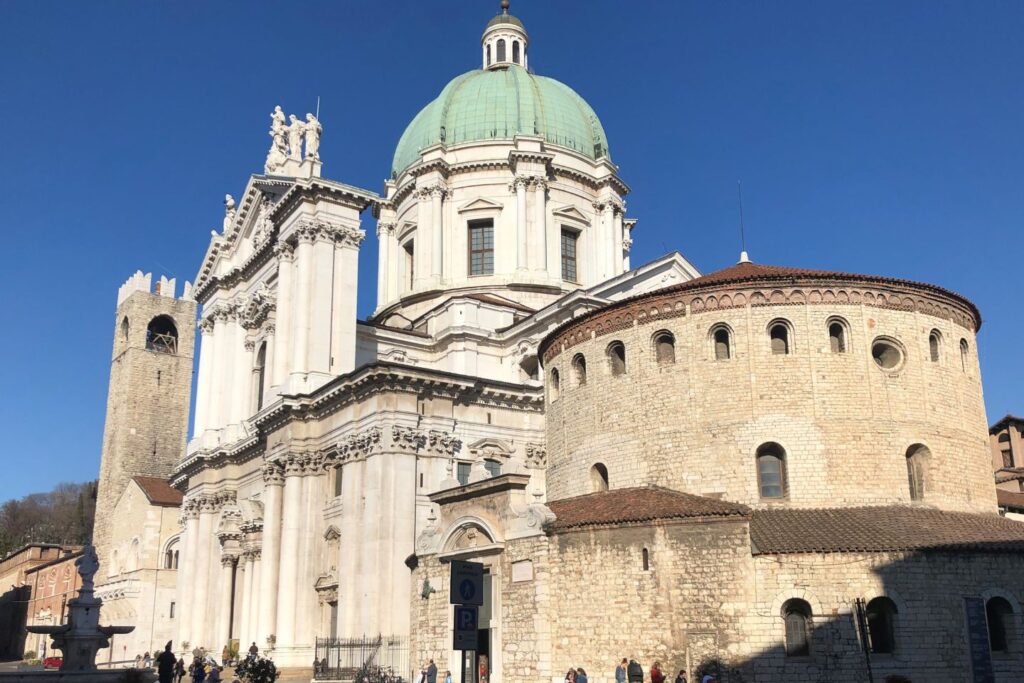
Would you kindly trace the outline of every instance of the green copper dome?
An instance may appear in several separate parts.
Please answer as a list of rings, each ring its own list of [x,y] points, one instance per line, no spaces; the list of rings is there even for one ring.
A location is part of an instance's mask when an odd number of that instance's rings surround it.
[[[392,171],[394,177],[416,162],[422,149],[440,143],[451,145],[472,141],[491,140],[510,140],[517,134],[542,136],[548,143],[569,148],[593,159],[610,158],[607,139],[601,124],[591,107],[571,88],[553,79],[535,75],[516,65],[509,64],[508,68],[472,71],[456,77],[444,88],[439,96],[420,111],[403,133],[394,155]]]

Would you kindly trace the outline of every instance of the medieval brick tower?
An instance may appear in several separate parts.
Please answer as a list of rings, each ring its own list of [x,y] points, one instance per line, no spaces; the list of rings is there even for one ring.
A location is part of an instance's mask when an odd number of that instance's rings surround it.
[[[116,539],[112,539],[112,512],[133,476],[167,478],[184,453],[187,434],[193,364],[196,304],[191,297],[191,285],[186,282],[182,298],[175,298],[175,280],[161,277],[155,288],[151,289],[151,274],[136,273],[119,288],[114,331],[114,339],[93,538],[101,563],[111,563],[109,552]]]

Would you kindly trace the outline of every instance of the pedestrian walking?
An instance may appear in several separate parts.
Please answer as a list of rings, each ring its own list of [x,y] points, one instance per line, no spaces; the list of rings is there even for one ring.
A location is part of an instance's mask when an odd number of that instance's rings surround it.
[[[588,678],[586,673],[584,669],[581,667],[576,669],[576,683],[588,683]]]
[[[175,667],[177,663],[177,659],[172,652],[172,642],[168,641],[163,652],[157,657],[157,670],[159,683],[172,683]]]
[[[152,665],[152,658],[149,651],[146,651],[143,657],[143,662],[144,668],[150,668]]]
[[[571,668],[567,672],[565,679],[565,683],[575,683],[576,679],[576,673],[575,669]]]
[[[180,683],[184,677],[186,673],[186,665],[183,656],[177,660],[175,668],[175,682]]]
[[[680,670],[675,680],[675,683],[687,683],[686,677],[685,670]]]
[[[664,683],[665,679],[665,675],[661,670],[660,662],[655,661],[651,668],[650,673],[650,677],[651,683]]]
[[[644,675],[642,667],[635,659],[630,659],[627,670],[628,679],[629,683],[643,683]]]
[[[453,683],[452,680],[452,676],[450,670],[446,670],[445,672],[444,683]]]
[[[210,671],[206,679],[207,683],[221,683],[220,668],[216,666],[212,666]]]
[[[193,683],[201,683],[205,680],[206,674],[204,664],[200,658],[196,656],[190,668],[192,670],[190,671]]]
[[[426,683],[437,683],[437,672],[438,670],[435,663],[433,659],[430,659],[426,672]]]
[[[253,642],[248,650],[248,654],[250,658],[255,658],[258,656],[259,650],[255,642]]]
[[[622,658],[622,659],[618,666],[616,667],[614,676],[615,680],[615,683],[626,683],[627,679],[627,667],[628,663],[626,658]]]

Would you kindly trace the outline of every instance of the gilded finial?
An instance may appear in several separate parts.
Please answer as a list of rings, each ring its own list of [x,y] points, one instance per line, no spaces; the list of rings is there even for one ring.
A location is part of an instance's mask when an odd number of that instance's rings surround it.
[[[502,13],[504,14],[508,14],[509,9],[510,5],[510,1],[508,0],[501,0],[501,5]]]

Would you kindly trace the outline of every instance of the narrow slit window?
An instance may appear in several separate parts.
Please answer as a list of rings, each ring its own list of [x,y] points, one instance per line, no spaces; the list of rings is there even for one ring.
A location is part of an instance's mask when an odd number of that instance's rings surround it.
[[[929,336],[929,358],[932,363],[938,363],[940,359],[940,335],[937,330],[933,330]]]
[[[614,376],[619,376],[626,373],[626,359],[624,343],[616,341],[609,345],[607,352],[611,374]]]

